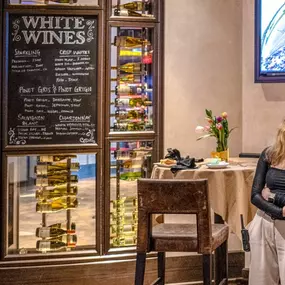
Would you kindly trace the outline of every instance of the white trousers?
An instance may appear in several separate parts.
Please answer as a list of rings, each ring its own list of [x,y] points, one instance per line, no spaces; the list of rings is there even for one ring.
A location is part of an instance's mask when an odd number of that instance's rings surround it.
[[[248,228],[250,239],[251,252],[250,255],[249,278],[249,285],[279,285],[277,284],[285,285],[285,220],[274,220],[262,211],[258,210],[253,220],[250,224]]]

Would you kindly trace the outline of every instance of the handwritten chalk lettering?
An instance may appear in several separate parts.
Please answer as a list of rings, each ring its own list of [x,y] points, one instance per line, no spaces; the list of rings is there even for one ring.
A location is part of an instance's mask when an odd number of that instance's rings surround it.
[[[80,80],[77,78],[68,78],[68,82],[77,82]]]
[[[72,50],[60,50],[59,53],[61,55],[70,55],[72,52]]]
[[[66,116],[60,115],[59,118],[60,121],[86,121],[90,122],[91,116],[91,115],[74,116]]]
[[[41,53],[39,49],[33,50],[23,50],[15,49],[14,52],[15,56],[41,56]]]
[[[20,86],[18,90],[19,94],[30,94],[34,92],[35,88],[33,87],[28,88],[28,87],[26,88],[22,86]],[[26,97],[25,99],[27,99]]]
[[[38,85],[37,92],[40,94],[50,94],[52,90],[51,87],[39,86]]]
[[[92,87],[79,86],[75,86],[77,87],[74,87],[74,92],[77,93],[88,93],[92,92]]]
[[[72,91],[72,87],[70,87],[58,86],[57,89],[58,87],[58,92],[61,93],[70,93]]]
[[[73,51],[73,54],[76,55],[89,55],[90,53],[90,51],[88,50],[80,50],[76,51]]]
[[[43,121],[47,118],[44,116],[27,116],[20,114],[18,114],[18,120],[27,121]]]

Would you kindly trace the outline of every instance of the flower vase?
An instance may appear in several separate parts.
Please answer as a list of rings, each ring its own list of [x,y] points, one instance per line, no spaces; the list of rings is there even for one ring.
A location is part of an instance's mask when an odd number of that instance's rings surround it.
[[[223,161],[224,161],[228,162],[229,160],[229,147],[228,149],[224,151],[216,152],[215,151],[211,152],[211,158],[219,158]]]

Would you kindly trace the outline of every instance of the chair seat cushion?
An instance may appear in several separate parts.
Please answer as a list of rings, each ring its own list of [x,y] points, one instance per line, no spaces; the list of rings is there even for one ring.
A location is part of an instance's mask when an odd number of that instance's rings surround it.
[[[151,247],[153,251],[171,251],[178,252],[180,251],[197,252],[198,247],[197,232],[197,224],[170,224],[164,223],[156,225],[152,228],[151,241]],[[228,239],[229,229],[227,225],[223,224],[212,224],[212,252],[218,247],[226,240]]]

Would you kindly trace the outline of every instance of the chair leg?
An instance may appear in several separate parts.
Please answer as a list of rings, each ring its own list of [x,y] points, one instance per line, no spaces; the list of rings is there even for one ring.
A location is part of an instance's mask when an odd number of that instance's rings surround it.
[[[203,284],[206,285],[211,285],[212,281],[212,255],[210,254],[203,254]]]
[[[145,266],[146,260],[146,253],[137,253],[136,259],[136,263],[135,280],[135,285],[143,285],[144,283]]]
[[[160,278],[160,280],[159,285],[164,285],[165,283],[165,252],[158,252],[158,278]]]
[[[215,251],[215,260],[214,264],[215,268],[215,284],[218,285],[223,281],[223,285],[225,284],[226,285],[228,284],[228,256],[227,239],[225,242],[218,247]]]

